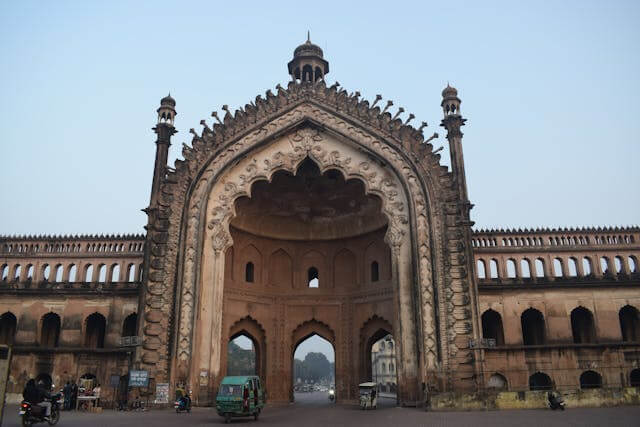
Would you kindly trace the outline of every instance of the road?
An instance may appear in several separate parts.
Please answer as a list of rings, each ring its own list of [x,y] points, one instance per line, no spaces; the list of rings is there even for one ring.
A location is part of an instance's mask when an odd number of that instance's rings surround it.
[[[371,427],[426,426],[518,426],[528,427],[581,426],[638,426],[640,418],[640,407],[569,409],[564,412],[541,410],[480,411],[470,412],[428,412],[413,408],[397,408],[394,401],[389,399],[381,399],[377,411],[361,411],[357,406],[334,404],[330,403],[325,392],[296,394],[296,403],[279,407],[266,407],[257,423],[251,418],[233,420],[232,425],[247,426],[255,425],[290,426],[302,427],[359,425]],[[64,427],[96,426],[101,427],[130,426],[134,427],[147,426],[201,426],[222,425],[223,421],[212,408],[194,408],[191,414],[180,414],[167,410],[157,410],[146,412],[118,412],[106,409],[102,414],[63,412],[59,426]],[[20,425],[16,405],[7,407],[2,427],[16,427]]]

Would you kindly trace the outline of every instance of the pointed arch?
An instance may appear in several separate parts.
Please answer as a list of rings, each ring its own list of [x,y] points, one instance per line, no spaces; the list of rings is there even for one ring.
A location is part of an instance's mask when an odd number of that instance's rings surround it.
[[[11,345],[14,343],[17,326],[17,320],[15,315],[8,311],[0,315],[0,344]]]
[[[235,272],[234,276],[239,278],[246,283],[262,284],[262,276],[263,260],[262,253],[252,244],[248,244],[240,250],[239,259],[237,263],[237,267],[240,271]],[[251,269],[251,277],[247,274]],[[247,280],[251,278],[254,280]]]
[[[388,335],[392,335],[393,331],[392,324],[384,318],[376,315],[366,320],[360,329],[360,341],[359,350],[360,354],[359,358],[361,368],[359,381],[362,382],[373,381],[372,372],[371,349],[376,342]]]
[[[267,377],[265,371],[266,367],[267,337],[264,328],[258,321],[251,316],[247,315],[233,323],[229,329],[227,342],[229,342],[240,336],[247,336],[253,343],[256,361],[255,372],[265,383]]]
[[[95,312],[85,318],[84,327],[85,331],[84,338],[84,346],[88,348],[104,348],[105,344],[106,328],[106,319],[102,314]]]

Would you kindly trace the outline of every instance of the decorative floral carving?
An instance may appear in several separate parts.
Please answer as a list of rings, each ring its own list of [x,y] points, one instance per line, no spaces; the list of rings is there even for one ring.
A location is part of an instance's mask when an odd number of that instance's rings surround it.
[[[454,341],[456,335],[468,330],[468,320],[459,314],[449,317],[446,313],[454,295],[468,295],[468,286],[459,286],[462,279],[451,279],[451,271],[446,265],[458,262],[457,255],[446,251],[447,244],[462,227],[443,210],[444,203],[458,198],[451,176],[445,167],[439,165],[439,156],[432,153],[431,144],[422,144],[422,133],[410,126],[392,122],[388,113],[380,114],[379,107],[371,108],[366,100],[358,100],[320,82],[316,85],[298,85],[294,83],[265,99],[258,97],[253,105],[246,105],[242,114],[226,115],[223,124],[215,124],[211,130],[207,127],[200,138],[195,138],[187,160],[176,162],[176,169],[162,185],[160,207],[170,212],[169,240],[165,250],[153,255],[164,261],[165,273],[162,284],[163,300],[162,307],[170,316],[173,280],[179,259],[182,264],[178,348],[179,364],[190,361],[196,283],[200,274],[194,266],[198,264],[200,234],[206,231],[211,236],[213,248],[223,248],[231,244],[227,225],[233,214],[233,199],[250,193],[252,183],[259,179],[269,179],[274,171],[281,169],[292,171],[305,156],[309,155],[324,169],[332,166],[342,171],[346,177],[357,177],[363,180],[366,191],[378,195],[383,201],[383,209],[389,219],[387,240],[393,245],[402,241],[402,233],[412,233],[419,254],[418,267],[425,364],[430,371],[438,364],[435,325],[434,293],[438,292],[442,362],[445,367],[457,351]],[[343,155],[341,151],[328,150],[323,146],[322,133],[311,127],[300,128],[289,140],[290,147],[262,159],[252,158],[234,178],[226,180],[222,175],[243,155],[252,156],[261,142],[303,121],[307,117],[312,117],[334,133],[342,135],[382,159],[385,166],[378,167],[370,160]],[[206,213],[205,206],[215,184],[223,182],[225,187],[216,205]],[[178,257],[183,204],[188,204],[185,227],[183,257]],[[390,178],[390,169],[396,172],[408,190],[406,201],[402,185]],[[204,219],[209,221],[205,230]],[[154,300],[147,298],[147,304]]]

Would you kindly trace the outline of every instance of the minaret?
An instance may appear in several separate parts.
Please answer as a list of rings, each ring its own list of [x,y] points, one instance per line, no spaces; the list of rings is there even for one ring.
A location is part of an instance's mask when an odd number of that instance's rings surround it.
[[[465,125],[466,120],[461,116],[460,109],[461,100],[459,99],[457,89],[448,85],[442,92],[443,99],[441,105],[443,109],[444,117],[440,125],[447,130],[447,138],[449,142],[449,148],[451,159],[451,166],[461,202],[463,203],[462,210],[463,217],[468,221],[470,217],[469,212],[472,206],[469,202],[468,198],[462,144],[462,136],[461,127]]]
[[[307,41],[299,46],[294,50],[294,57],[288,64],[288,71],[294,81],[309,82],[315,82],[324,78],[329,71],[329,65],[327,61],[323,59],[323,52],[321,48],[310,41],[310,36],[308,32]]]
[[[174,126],[174,122],[176,114],[175,106],[177,102],[169,95],[161,99],[160,106],[157,110],[158,116],[157,124],[153,129],[157,135],[156,144],[156,153],[153,177],[150,206],[154,208],[161,181],[166,171],[169,148],[171,144],[171,136],[177,132]]]

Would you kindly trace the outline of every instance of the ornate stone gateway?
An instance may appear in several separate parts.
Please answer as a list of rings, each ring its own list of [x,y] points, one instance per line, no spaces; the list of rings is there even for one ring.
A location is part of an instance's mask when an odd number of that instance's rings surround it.
[[[323,81],[329,69],[320,49],[308,41],[296,49],[289,67],[293,80],[286,89],[279,86],[233,114],[225,107],[226,115],[210,128],[203,120],[204,132],[194,135],[191,147],[183,146],[184,161],[177,161],[174,170],[165,167],[175,113],[175,100],[163,98],[156,129],[158,150],[148,225],[145,284],[142,300],[144,344],[137,357],[141,366],[151,371],[158,382],[188,381],[200,405],[210,403],[219,381],[225,374],[228,341],[241,333],[251,337],[256,347],[258,374],[263,378],[271,401],[287,401],[291,396],[293,353],[299,343],[315,332],[333,344],[336,356],[336,383],[338,399],[356,399],[358,383],[371,378],[369,353],[375,337],[392,332],[397,344],[398,399],[404,404],[417,404],[425,398],[427,390],[476,389],[475,351],[469,348],[470,339],[479,338],[476,293],[471,277],[470,224],[464,177],[441,166],[432,146],[423,140],[422,127],[417,130],[386,111],[369,102]],[[461,164],[459,100],[451,91],[442,94],[458,106],[453,116],[445,120],[454,153]]]

